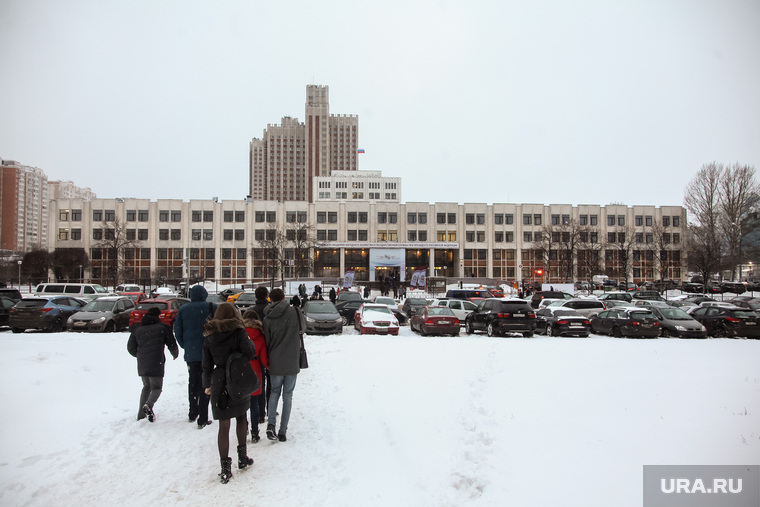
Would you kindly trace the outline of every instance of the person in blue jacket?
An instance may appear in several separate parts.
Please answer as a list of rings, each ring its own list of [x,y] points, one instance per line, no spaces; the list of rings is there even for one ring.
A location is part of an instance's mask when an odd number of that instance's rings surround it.
[[[204,392],[202,380],[202,353],[204,341],[203,328],[209,316],[214,314],[215,306],[211,303],[206,301],[208,294],[205,288],[199,284],[189,288],[189,297],[191,302],[180,307],[174,325],[174,333],[179,346],[184,349],[184,360],[186,361],[189,375],[188,388],[189,409],[188,418],[191,423],[197,419],[198,430],[212,423],[208,416],[209,396]]]

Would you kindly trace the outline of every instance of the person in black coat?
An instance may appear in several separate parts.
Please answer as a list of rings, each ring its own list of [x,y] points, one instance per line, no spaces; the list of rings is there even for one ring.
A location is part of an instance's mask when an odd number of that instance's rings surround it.
[[[221,465],[220,481],[225,484],[232,476],[229,452],[229,432],[232,418],[236,419],[236,426],[238,461],[238,468],[242,469],[253,464],[253,460],[247,456],[246,438],[248,431],[247,413],[250,407],[250,396],[246,396],[240,401],[231,400],[226,391],[226,371],[227,359],[232,352],[240,352],[251,361],[256,358],[255,348],[245,329],[242,317],[233,303],[221,303],[212,317],[204,326],[204,340],[202,357],[203,383],[206,394],[210,395],[213,418],[219,421],[218,446]]]
[[[162,391],[165,363],[164,347],[168,348],[172,356],[176,360],[179,353],[178,346],[170,327],[159,320],[160,309],[153,307],[148,310],[144,316],[140,325],[134,327],[129,336],[127,347],[129,353],[137,359],[138,374],[143,382],[137,419],[140,420],[146,418],[151,422],[155,422],[155,416],[153,408]]]
[[[266,412],[271,393],[271,388],[268,370],[265,367],[261,380],[263,389],[265,393],[265,397],[259,397],[259,423],[261,424],[265,422]],[[269,290],[264,286],[260,286],[255,291],[255,304],[252,309],[263,319],[264,309],[270,304],[269,297]]]

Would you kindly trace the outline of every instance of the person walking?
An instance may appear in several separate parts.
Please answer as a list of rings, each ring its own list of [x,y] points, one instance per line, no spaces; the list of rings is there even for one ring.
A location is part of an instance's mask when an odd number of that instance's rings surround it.
[[[265,397],[263,386],[263,374],[268,366],[268,358],[265,338],[263,332],[263,326],[260,315],[253,309],[249,308],[243,314],[243,319],[248,336],[253,341],[257,358],[251,361],[251,365],[259,378],[262,382],[262,386],[258,390],[251,394],[251,403],[250,407],[251,421],[251,438],[253,443],[257,443],[260,439],[259,432],[259,424],[264,422],[262,418],[261,408],[262,402]]]
[[[208,414],[209,397],[204,392],[202,382],[202,353],[204,340],[203,327],[209,316],[214,313],[214,304],[206,301],[208,294],[205,288],[200,285],[194,285],[189,290],[190,302],[180,307],[174,324],[174,332],[179,346],[183,348],[188,371],[188,401],[189,405],[188,418],[189,423],[197,421],[197,426],[200,430],[211,423]]]
[[[336,291],[334,287],[331,287],[329,294],[329,300],[334,304],[336,303],[337,295]]]
[[[229,456],[229,433],[232,417],[236,420],[238,468],[243,469],[255,462],[247,454],[246,436],[247,432],[247,413],[250,407],[249,395],[238,401],[230,398],[226,390],[226,372],[227,360],[232,352],[239,352],[250,360],[254,360],[256,356],[254,345],[246,332],[242,318],[233,303],[221,303],[210,320],[204,325],[203,332],[205,338],[202,351],[203,386],[206,394],[210,397],[213,418],[219,422],[219,427],[217,441],[221,467],[220,482],[227,483],[232,476],[231,466],[232,460]]]
[[[140,397],[137,421],[146,418],[152,423],[156,420],[153,408],[162,391],[165,363],[164,347],[168,348],[172,356],[176,360],[179,354],[177,343],[169,326],[159,320],[160,310],[153,306],[146,312],[140,324],[134,327],[130,334],[127,345],[128,352],[137,359],[138,375],[142,378],[143,387]]]
[[[264,367],[263,376],[260,378],[265,396],[258,397],[259,409],[259,424],[263,424],[265,422],[266,412],[271,393],[271,389],[268,368]],[[255,304],[252,308],[258,313],[259,318],[263,323],[264,310],[270,303],[269,298],[269,290],[264,286],[260,286],[255,291]]]
[[[292,405],[292,398],[297,376],[300,371],[300,334],[303,327],[300,310],[285,302],[283,289],[276,288],[271,291],[270,296],[272,302],[266,309],[263,324],[269,362],[269,370],[271,385],[271,394],[268,405],[268,415],[266,435],[269,440],[277,440],[285,442]],[[275,435],[277,408],[281,395],[283,402],[279,429]]]

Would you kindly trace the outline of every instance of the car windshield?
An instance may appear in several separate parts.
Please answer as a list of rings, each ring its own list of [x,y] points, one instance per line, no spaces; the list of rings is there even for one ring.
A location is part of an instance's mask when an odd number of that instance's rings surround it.
[[[429,307],[427,311],[427,315],[450,316],[454,315],[451,309],[447,307]]]
[[[418,298],[408,298],[407,300],[410,306],[425,306],[427,305],[427,301],[426,299]]]
[[[372,306],[368,307],[365,307],[365,311],[369,312],[384,313],[392,314],[392,311],[386,306]]]
[[[747,310],[732,310],[731,312],[732,316],[739,318],[753,318],[757,316],[754,312]]]
[[[115,303],[111,301],[94,300],[85,305],[82,309],[82,311],[95,312],[107,312],[112,311]]]
[[[565,309],[561,310],[554,311],[554,315],[559,317],[560,316],[577,316],[582,317],[582,315],[578,312],[574,310],[563,310]]]
[[[336,313],[337,311],[332,303],[328,302],[310,302],[307,307],[308,313],[322,313],[320,314]]]
[[[395,300],[393,298],[385,297],[378,297],[375,299],[375,303],[379,304],[392,305],[396,304]]]
[[[654,319],[654,314],[650,311],[639,311],[635,312],[630,312],[630,316],[631,320],[638,321],[642,321],[650,319]]]
[[[658,308],[659,311],[663,318],[671,320],[693,320],[687,313],[680,309],[676,308]]]
[[[137,308],[137,310],[141,310],[146,311],[151,308],[157,308],[160,310],[165,310],[168,306],[168,302],[150,302],[146,303],[140,303]]]
[[[108,292],[105,288],[100,285],[94,284],[96,285],[92,285],[92,287],[95,291],[97,293],[106,293]]]
[[[16,308],[26,308],[41,307],[45,305],[48,301],[45,299],[31,299],[27,298],[22,300],[16,304]]]
[[[564,301],[562,300],[557,300],[550,302],[547,306],[556,307],[560,306],[564,306]]]
[[[237,301],[241,302],[248,301],[255,301],[255,293],[242,293],[237,299]]]

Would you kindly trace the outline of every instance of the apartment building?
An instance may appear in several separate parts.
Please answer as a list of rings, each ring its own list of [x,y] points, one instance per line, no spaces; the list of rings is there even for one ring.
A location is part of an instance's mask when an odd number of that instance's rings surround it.
[[[313,202],[315,198],[314,177],[328,176],[334,171],[354,171],[358,169],[357,153],[358,149],[358,117],[354,115],[331,115],[329,108],[329,86],[306,85],[305,121],[301,122],[296,118],[285,116],[280,124],[268,124],[261,138],[251,139],[249,150],[249,194],[254,200],[299,201]]]
[[[48,203],[49,199],[48,179],[45,173],[39,168],[27,166],[12,160],[1,160],[0,165],[0,250],[6,255],[18,254],[35,248],[48,249],[48,243],[47,228],[49,224],[48,215]]]

